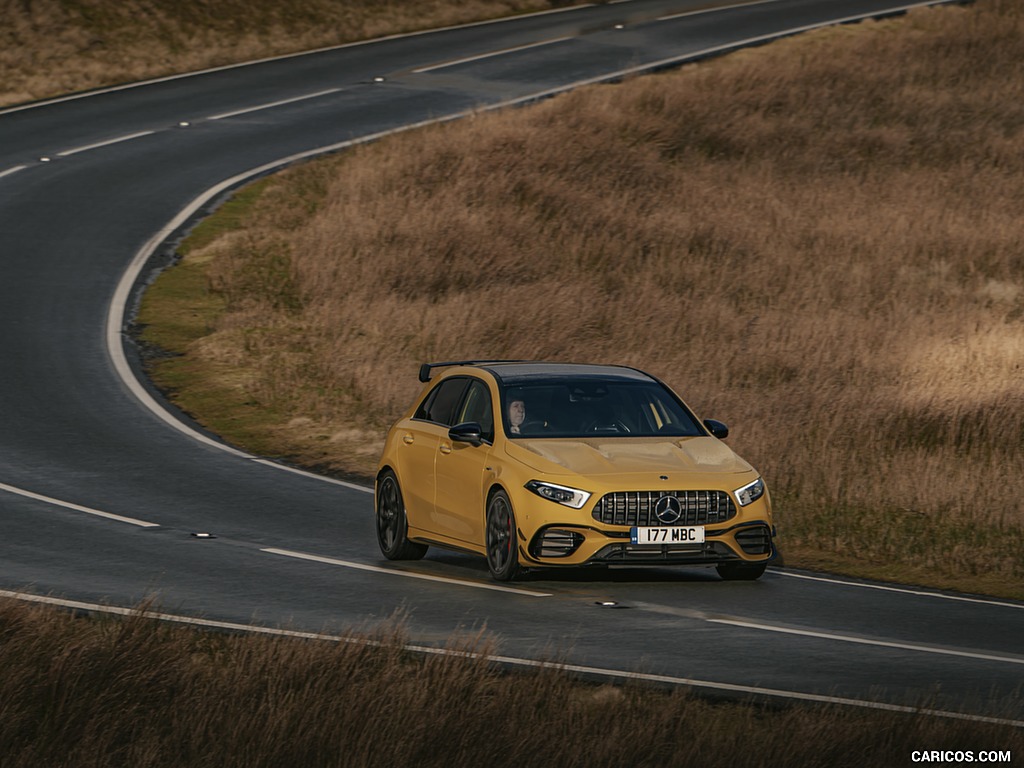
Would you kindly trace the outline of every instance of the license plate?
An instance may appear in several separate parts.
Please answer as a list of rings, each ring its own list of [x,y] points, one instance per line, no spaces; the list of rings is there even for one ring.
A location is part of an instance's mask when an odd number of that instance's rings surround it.
[[[630,532],[631,544],[693,543],[703,543],[705,539],[705,530],[703,526],[674,526],[670,527],[631,527]]]

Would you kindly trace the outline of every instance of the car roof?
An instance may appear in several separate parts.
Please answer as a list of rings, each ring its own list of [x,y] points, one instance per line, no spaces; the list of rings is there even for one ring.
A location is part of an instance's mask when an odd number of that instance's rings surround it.
[[[475,366],[486,370],[503,384],[512,385],[549,379],[582,378],[596,378],[604,380],[613,379],[625,381],[653,381],[653,377],[635,369],[622,366],[587,364],[524,361],[522,362],[506,362],[486,363]]]
[[[605,365],[535,362],[488,364],[483,367],[504,383],[511,384],[555,378],[586,378],[615,379],[637,381],[652,381],[651,377],[637,370],[625,367]]]

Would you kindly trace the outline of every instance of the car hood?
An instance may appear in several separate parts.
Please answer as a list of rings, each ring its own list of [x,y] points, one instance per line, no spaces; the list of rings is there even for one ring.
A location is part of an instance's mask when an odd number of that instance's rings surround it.
[[[516,440],[509,443],[508,453],[537,471],[557,474],[573,473],[586,476],[646,473],[655,472],[667,474],[672,473],[731,474],[752,472],[752,467],[718,439],[713,437],[688,437],[675,440],[659,438],[619,438],[611,440],[605,438]]]

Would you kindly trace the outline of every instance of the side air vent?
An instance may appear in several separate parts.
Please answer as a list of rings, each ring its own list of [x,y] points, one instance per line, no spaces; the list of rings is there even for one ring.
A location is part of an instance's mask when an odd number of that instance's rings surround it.
[[[753,555],[769,554],[771,551],[771,534],[769,528],[765,526],[759,526],[755,527],[745,528],[736,532],[735,537],[736,541],[746,554]]]
[[[531,544],[529,549],[531,556],[539,558],[551,558],[566,557],[574,553],[584,541],[584,537],[580,532],[556,528],[546,528],[536,535]]]

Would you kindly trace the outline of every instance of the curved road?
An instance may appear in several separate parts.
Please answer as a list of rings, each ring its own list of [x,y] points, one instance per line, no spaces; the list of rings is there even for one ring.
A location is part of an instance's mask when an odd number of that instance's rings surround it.
[[[840,20],[853,21],[900,7],[885,0],[779,0],[734,6],[690,0],[631,0],[383,40],[0,111],[0,532],[0,593],[125,607],[154,595],[162,611],[220,622],[332,633],[377,624],[404,607],[411,636],[424,646],[443,646],[457,630],[485,627],[498,638],[500,652],[518,664],[553,654],[574,665],[733,692],[847,700],[894,707],[913,706],[1023,723],[1024,605],[772,570],[758,583],[723,583],[703,569],[540,574],[509,588],[490,583],[482,560],[433,551],[420,563],[397,565],[381,561],[373,538],[371,495],[364,489],[283,469],[227,448],[194,428],[139,382],[135,352],[122,330],[138,290],[188,224],[245,179],[291,160],[404,126],[526,100],[592,81],[673,64]]]

